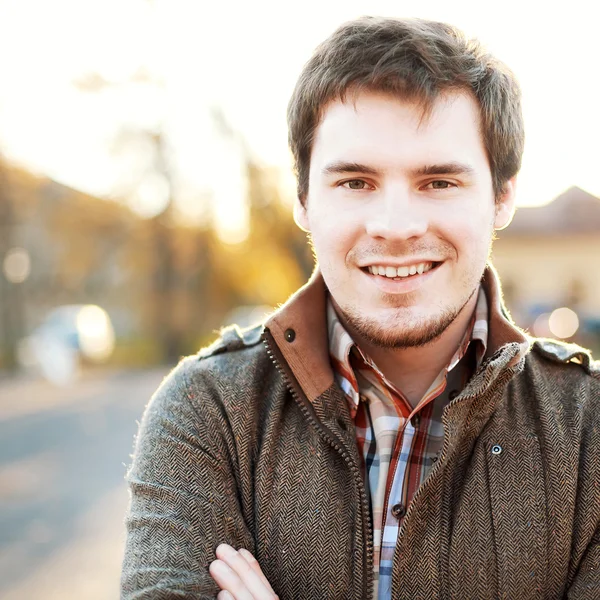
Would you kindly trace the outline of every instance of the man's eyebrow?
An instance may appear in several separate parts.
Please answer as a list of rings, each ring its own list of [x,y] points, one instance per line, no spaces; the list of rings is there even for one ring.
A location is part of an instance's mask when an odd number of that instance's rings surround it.
[[[327,165],[321,170],[324,175],[338,174],[357,173],[372,175],[377,175],[381,172],[370,166],[361,163],[341,161],[337,161]]]
[[[416,176],[445,175],[472,175],[475,173],[475,169],[466,163],[454,162],[444,163],[427,165],[411,170],[411,175]]]
[[[448,163],[430,164],[410,170],[411,175],[415,177],[437,175],[474,175],[475,169],[468,164],[459,162],[446,162]],[[322,171],[323,175],[341,174],[358,173],[370,175],[378,175],[382,172],[371,166],[361,163],[345,161],[336,161],[325,166]]]

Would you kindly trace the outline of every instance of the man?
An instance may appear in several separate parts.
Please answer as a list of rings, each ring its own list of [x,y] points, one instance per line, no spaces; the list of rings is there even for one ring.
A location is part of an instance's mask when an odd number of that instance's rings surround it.
[[[512,72],[451,26],[427,21],[363,18],[343,26],[321,45],[302,72],[289,106],[290,141],[299,177],[295,219],[310,235],[319,265],[309,283],[262,325],[245,332],[230,327],[211,347],[183,360],[156,392],[144,415],[128,480],[132,495],[122,585],[124,598],[190,598],[281,599],[400,598],[513,599],[600,598],[600,380],[599,367],[581,347],[531,339],[513,325],[502,303],[498,278],[488,261],[494,231],[508,226],[514,212],[515,180],[521,161],[523,134],[519,89]]]

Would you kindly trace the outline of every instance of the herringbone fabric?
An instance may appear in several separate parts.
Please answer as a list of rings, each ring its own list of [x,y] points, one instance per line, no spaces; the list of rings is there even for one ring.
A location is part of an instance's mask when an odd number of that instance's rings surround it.
[[[207,570],[219,542],[252,550],[280,599],[369,599],[372,580],[372,534],[354,427],[345,398],[331,375],[331,385],[322,389],[322,378],[312,366],[313,384],[302,382],[303,323],[312,326],[309,318],[283,316],[264,332],[264,344],[259,340],[260,330],[241,336],[231,329],[205,353],[184,359],[162,384],[145,410],[128,476],[131,495],[122,578],[122,599],[213,599],[218,592]],[[537,342],[525,356],[520,343],[509,340],[508,326],[491,321],[490,335],[494,348],[457,400],[444,410],[444,446],[438,463],[415,495],[398,535],[393,564],[392,599],[438,599],[592,600],[600,597],[600,368],[579,348],[547,341]],[[316,283],[292,301],[314,305],[320,289]],[[287,323],[294,323],[296,337],[289,335],[290,349],[280,340]],[[315,332],[324,324],[314,317]]]

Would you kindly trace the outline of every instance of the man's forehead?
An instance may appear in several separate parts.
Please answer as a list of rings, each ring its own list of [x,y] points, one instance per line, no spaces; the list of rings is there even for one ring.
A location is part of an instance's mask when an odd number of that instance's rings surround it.
[[[374,161],[381,168],[394,166],[394,159],[414,160],[420,168],[425,163],[437,164],[457,162],[470,163],[469,155],[483,151],[483,143],[480,132],[480,120],[477,106],[471,98],[459,93],[449,96],[441,97],[432,105],[430,113],[424,116],[422,106],[383,94],[365,93],[351,101],[338,100],[328,105],[317,129],[313,149],[313,158],[317,160],[321,169],[332,163],[356,163],[373,166]]]
[[[428,99],[416,99],[408,97],[404,97],[386,91],[368,90],[354,91],[341,98],[335,98],[330,100],[321,108],[318,128],[324,121],[342,117],[349,118],[355,115],[356,119],[374,110],[381,111],[385,107],[414,120],[416,125],[425,126],[441,114],[449,111],[457,102],[459,107],[477,116],[479,121],[479,104],[473,94],[460,89],[441,92],[434,98]]]

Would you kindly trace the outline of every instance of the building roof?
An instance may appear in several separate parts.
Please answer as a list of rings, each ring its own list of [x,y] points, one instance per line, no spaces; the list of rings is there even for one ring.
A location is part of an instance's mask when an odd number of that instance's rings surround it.
[[[600,236],[600,199],[573,185],[549,204],[539,207],[526,207],[518,208],[512,223],[506,230],[499,232],[498,237],[503,238],[525,236],[539,236],[598,233]]]

